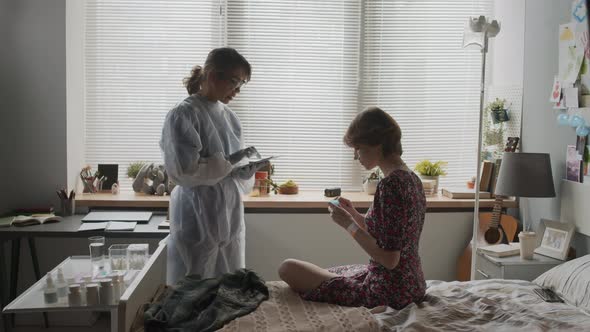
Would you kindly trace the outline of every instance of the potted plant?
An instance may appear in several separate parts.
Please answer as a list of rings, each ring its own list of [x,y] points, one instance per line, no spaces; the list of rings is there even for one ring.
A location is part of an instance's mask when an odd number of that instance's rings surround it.
[[[135,179],[141,169],[147,162],[143,161],[138,161],[131,163],[127,168],[127,176],[132,179]]]
[[[366,193],[370,195],[374,195],[375,194],[378,182],[383,178],[383,174],[379,168],[376,168],[375,170],[371,172],[369,176],[363,180],[363,189]]]
[[[491,117],[494,124],[509,121],[509,117],[506,105],[506,100],[497,98],[486,106],[486,110],[490,112]]]
[[[419,173],[421,179],[426,180],[434,180],[434,187],[433,189],[434,193],[438,193],[439,178],[442,174],[442,176],[446,175],[445,168],[448,162],[442,161],[432,162],[428,160],[423,160],[415,165],[414,170]]]

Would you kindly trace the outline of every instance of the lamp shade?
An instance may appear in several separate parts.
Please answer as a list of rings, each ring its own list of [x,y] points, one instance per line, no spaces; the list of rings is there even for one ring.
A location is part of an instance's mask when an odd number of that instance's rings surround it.
[[[556,197],[551,167],[550,155],[545,153],[524,153],[504,152],[494,193],[503,196],[532,197]]]

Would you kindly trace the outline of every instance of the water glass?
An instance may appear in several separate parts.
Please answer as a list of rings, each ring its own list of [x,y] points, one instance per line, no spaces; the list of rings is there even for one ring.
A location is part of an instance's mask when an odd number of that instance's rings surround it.
[[[130,244],[127,248],[127,256],[128,268],[131,270],[141,270],[144,266],[148,259],[149,253],[149,244]]]
[[[90,257],[91,265],[91,273],[92,277],[98,276],[106,273],[104,266],[105,244],[105,240],[104,236],[94,236],[88,238],[89,242]]]
[[[128,263],[127,262],[127,252],[128,244],[114,244],[109,247],[109,254],[111,271],[123,271],[127,270]]]

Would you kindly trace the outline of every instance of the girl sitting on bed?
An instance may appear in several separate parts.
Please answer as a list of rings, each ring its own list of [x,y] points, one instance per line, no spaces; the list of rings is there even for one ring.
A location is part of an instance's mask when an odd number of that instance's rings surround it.
[[[342,197],[330,203],[328,209],[334,222],[349,232],[352,237],[371,258],[368,265],[353,265],[330,268],[326,270],[311,263],[294,259],[286,259],[279,268],[279,276],[306,300],[331,303],[346,306],[362,306],[370,308],[386,305],[400,310],[412,302],[421,302],[425,293],[426,286],[418,251],[420,237],[425,217],[426,201],[421,181],[406,165],[402,159],[401,130],[396,121],[381,109],[374,107],[360,112],[351,123],[344,137],[344,142],[354,149],[355,157],[367,171],[378,166],[386,176],[378,184],[373,203],[365,216],[354,208],[349,200]]]

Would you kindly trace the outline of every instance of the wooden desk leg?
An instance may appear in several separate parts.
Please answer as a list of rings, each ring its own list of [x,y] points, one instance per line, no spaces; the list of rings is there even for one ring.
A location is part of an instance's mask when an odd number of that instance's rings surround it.
[[[18,274],[20,258],[20,238],[12,239],[11,258],[11,271],[10,288],[9,303],[16,298],[16,295],[18,283]],[[11,327],[15,327],[15,318],[14,314],[10,314]]]
[[[0,320],[2,320],[3,328],[4,326],[4,331],[8,332],[10,328],[8,320],[8,316],[1,313],[5,305],[9,303],[6,302],[6,294],[5,290],[6,284],[6,277],[7,279],[6,273],[7,269],[6,268],[5,256],[4,247],[4,241],[0,241]]]
[[[28,241],[29,249],[31,254],[34,272],[37,281],[41,279],[39,264],[36,248],[35,242],[34,238],[30,237],[29,236]],[[49,326],[48,320],[48,316],[47,312],[43,312],[44,324],[45,328],[48,328]]]

